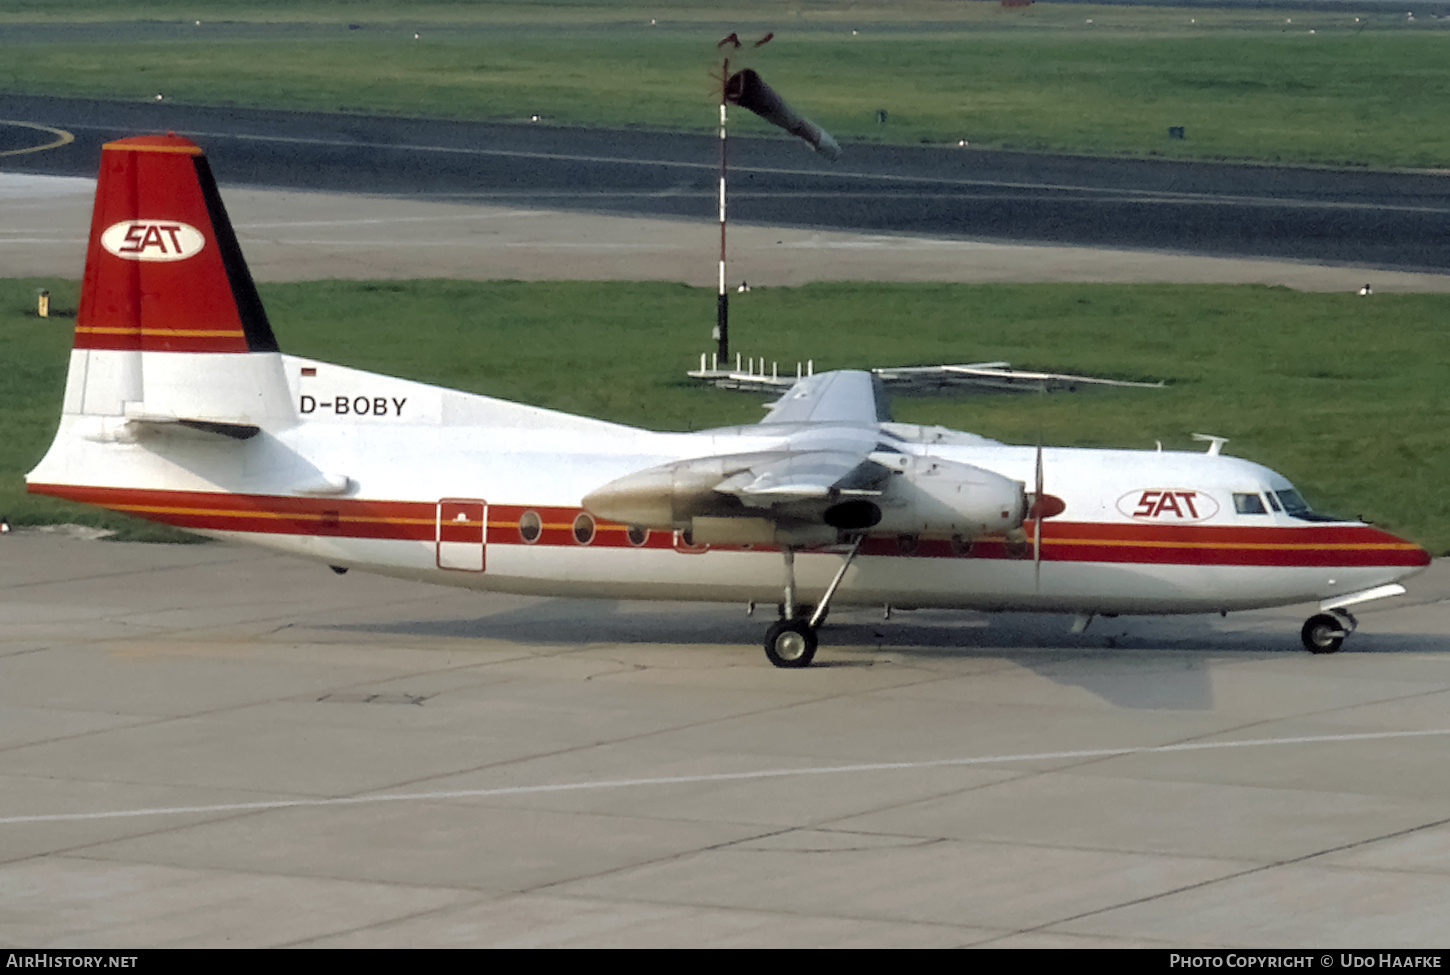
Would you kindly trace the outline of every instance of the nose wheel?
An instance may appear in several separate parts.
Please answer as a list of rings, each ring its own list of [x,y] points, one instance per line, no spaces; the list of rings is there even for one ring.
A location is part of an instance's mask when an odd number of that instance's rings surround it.
[[[1304,647],[1312,653],[1319,654],[1328,654],[1336,652],[1341,649],[1344,640],[1356,627],[1356,622],[1353,616],[1342,610],[1329,614],[1318,614],[1307,620],[1301,632],[1301,637]]]

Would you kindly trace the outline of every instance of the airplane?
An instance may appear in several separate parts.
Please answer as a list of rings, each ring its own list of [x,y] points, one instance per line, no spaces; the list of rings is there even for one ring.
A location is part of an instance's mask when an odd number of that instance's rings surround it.
[[[808,667],[817,651],[819,631],[832,605],[1072,613],[1079,633],[1095,615],[1211,613],[1318,601],[1300,636],[1313,653],[1334,653],[1357,624],[1348,608],[1405,592],[1400,582],[1430,564],[1424,548],[1368,524],[1312,511],[1287,479],[1266,467],[1222,454],[1219,438],[1204,452],[1019,447],[948,429],[891,422],[878,398],[879,378],[865,371],[820,372],[793,383],[759,423],[690,433],[655,432],[385,376],[280,352],[203,152],[194,142],[171,134],[130,137],[104,145],[61,422],[50,449],[26,479],[29,491],[129,513],[214,538],[250,542],[333,566],[474,589],[553,596],[775,603],[780,613],[764,634],[765,655],[777,667]]]

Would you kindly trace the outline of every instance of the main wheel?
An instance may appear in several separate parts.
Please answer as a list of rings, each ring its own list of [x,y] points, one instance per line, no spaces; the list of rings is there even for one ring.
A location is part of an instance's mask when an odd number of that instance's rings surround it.
[[[1339,618],[1328,614],[1317,614],[1306,621],[1301,632],[1301,637],[1304,647],[1312,653],[1327,654],[1340,650],[1346,635],[1345,626]]]
[[[801,668],[809,666],[813,659],[818,644],[816,632],[804,619],[778,621],[767,630],[764,646],[767,657],[774,666],[784,668]]]

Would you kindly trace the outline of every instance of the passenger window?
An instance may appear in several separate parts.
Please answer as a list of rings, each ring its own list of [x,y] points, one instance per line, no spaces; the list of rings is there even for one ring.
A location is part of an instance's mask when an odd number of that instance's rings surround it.
[[[1258,493],[1235,492],[1233,496],[1235,507],[1238,514],[1267,514],[1262,498]]]
[[[588,545],[593,541],[595,534],[595,520],[587,513],[581,512],[575,519],[572,526],[575,539],[579,545]]]

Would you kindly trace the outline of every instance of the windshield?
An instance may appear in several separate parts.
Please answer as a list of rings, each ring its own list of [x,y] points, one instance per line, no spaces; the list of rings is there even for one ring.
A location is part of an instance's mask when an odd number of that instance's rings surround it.
[[[1296,489],[1289,489],[1272,492],[1271,496],[1276,498],[1283,508],[1284,512],[1294,518],[1301,520],[1319,522],[1339,522],[1347,520],[1334,515],[1313,511],[1304,500]]]

